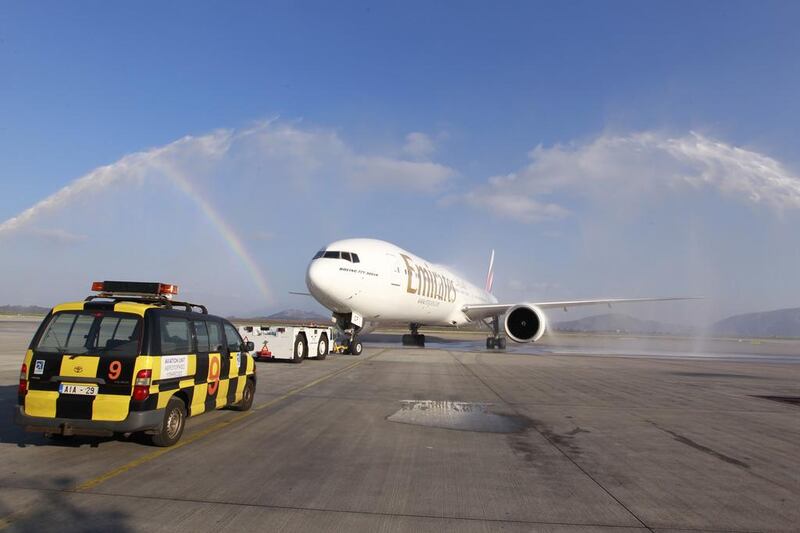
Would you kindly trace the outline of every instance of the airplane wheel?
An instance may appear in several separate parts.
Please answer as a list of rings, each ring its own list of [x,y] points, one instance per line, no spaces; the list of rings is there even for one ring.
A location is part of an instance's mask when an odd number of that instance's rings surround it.
[[[356,338],[350,343],[350,354],[357,356],[361,355],[363,348],[361,341]]]
[[[425,345],[425,336],[424,334],[420,334],[416,336],[416,346],[420,347],[424,347]]]
[[[486,349],[490,350],[495,348],[495,339],[492,337],[488,337],[486,340]]]
[[[506,338],[502,337],[497,339],[496,344],[497,349],[504,350],[506,349]]]
[[[404,334],[403,336],[402,334],[402,345],[405,346],[415,346],[416,342],[413,335],[408,334]]]

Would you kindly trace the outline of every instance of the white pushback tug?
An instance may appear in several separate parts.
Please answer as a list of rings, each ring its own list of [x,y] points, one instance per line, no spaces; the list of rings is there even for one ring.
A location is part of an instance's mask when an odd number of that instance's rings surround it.
[[[320,360],[324,360],[330,352],[334,338],[333,329],[327,326],[309,325],[262,324],[238,326],[238,331],[245,341],[252,341],[255,349],[250,354],[256,359],[273,359],[290,360],[295,363],[300,363],[307,358],[314,358]]]

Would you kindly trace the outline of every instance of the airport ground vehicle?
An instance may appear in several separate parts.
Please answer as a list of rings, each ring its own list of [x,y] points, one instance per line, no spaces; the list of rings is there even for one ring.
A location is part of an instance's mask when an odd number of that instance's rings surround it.
[[[330,352],[334,337],[332,327],[314,325],[308,326],[274,325],[246,325],[239,327],[239,332],[242,337],[254,343],[255,349],[252,355],[257,359],[278,359],[291,360],[295,363],[300,363],[307,358],[325,359]]]
[[[254,346],[243,341],[234,326],[224,319],[209,314],[203,305],[173,301],[178,286],[158,283],[104,281],[93,283],[92,290],[100,293],[87,297],[85,301],[59,304],[46,316],[31,342],[21,367],[16,422],[31,431],[64,436],[145,432],[156,446],[169,446],[176,443],[182,435],[186,417],[228,406],[244,411],[251,407],[256,385],[255,365],[248,353]]]

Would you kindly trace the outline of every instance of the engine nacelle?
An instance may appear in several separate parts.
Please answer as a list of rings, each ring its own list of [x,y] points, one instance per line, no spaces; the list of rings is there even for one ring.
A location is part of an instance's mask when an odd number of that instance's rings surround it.
[[[525,304],[519,304],[508,310],[505,316],[504,324],[505,332],[510,339],[518,343],[534,342],[540,339],[545,332],[547,327],[547,322],[546,315],[539,309],[533,305]]]

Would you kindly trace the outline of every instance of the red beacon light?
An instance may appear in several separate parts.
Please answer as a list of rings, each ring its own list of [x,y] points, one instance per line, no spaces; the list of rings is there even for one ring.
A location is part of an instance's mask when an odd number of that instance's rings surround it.
[[[100,292],[102,296],[137,296],[152,297],[157,296],[171,298],[178,293],[178,285],[153,282],[108,281],[92,282],[91,290],[95,292]]]

